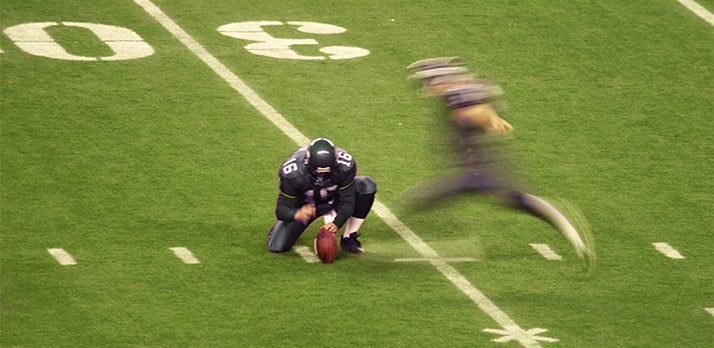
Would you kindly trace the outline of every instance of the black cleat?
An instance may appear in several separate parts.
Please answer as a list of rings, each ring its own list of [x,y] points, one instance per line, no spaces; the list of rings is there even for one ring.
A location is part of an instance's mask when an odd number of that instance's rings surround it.
[[[351,253],[360,254],[365,253],[365,251],[362,247],[360,242],[356,239],[360,235],[359,232],[353,232],[347,237],[342,237],[340,244],[342,249],[346,251]]]

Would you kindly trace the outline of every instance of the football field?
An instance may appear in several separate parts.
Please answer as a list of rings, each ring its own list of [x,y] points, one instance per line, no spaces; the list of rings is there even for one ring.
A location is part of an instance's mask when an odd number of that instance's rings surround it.
[[[0,6],[0,347],[714,347],[714,15],[714,0],[574,1],[368,1],[4,0]],[[519,211],[506,209],[481,196],[465,196],[421,213],[408,210],[405,198],[418,186],[449,170],[442,110],[407,79],[406,66],[419,59],[448,56],[461,56],[478,75],[493,79],[505,92],[506,118],[515,128],[508,146],[517,171],[533,193],[585,215],[596,244],[597,266],[588,273],[568,242],[551,226]],[[275,255],[265,250],[266,234],[275,221],[278,168],[294,150],[324,136],[353,155],[360,175],[370,175],[378,184],[377,199],[360,232],[366,255],[339,253],[333,264],[321,264],[311,251],[319,223],[312,224],[290,252]]]

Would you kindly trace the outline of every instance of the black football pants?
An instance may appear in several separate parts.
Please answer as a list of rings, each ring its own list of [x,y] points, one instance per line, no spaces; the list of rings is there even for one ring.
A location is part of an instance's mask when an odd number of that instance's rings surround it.
[[[267,237],[267,247],[270,252],[282,252],[289,251],[304,231],[314,221],[334,208],[328,205],[327,209],[318,209],[315,217],[310,220],[307,224],[297,221],[290,222],[278,220],[270,230]],[[371,177],[365,176],[356,176],[354,182],[356,194],[356,202],[353,217],[365,219],[371,209],[377,189],[376,183]]]

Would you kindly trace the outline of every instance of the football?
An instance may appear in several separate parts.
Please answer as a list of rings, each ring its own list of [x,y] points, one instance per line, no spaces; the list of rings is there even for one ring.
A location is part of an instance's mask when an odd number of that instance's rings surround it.
[[[338,243],[336,235],[337,234],[326,231],[321,228],[315,238],[314,243],[314,249],[316,254],[320,260],[324,263],[332,263],[336,257],[338,249]]]

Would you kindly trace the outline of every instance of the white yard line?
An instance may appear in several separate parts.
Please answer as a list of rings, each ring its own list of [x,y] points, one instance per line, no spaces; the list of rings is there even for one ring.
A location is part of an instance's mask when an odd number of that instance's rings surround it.
[[[714,15],[708,10],[692,0],[678,0],[678,2],[684,6],[689,10],[698,16],[703,19],[711,25],[714,26]]]
[[[46,250],[58,261],[59,264],[64,266],[69,265],[75,265],[76,263],[75,259],[67,252],[64,250],[60,248],[50,248]]]
[[[373,211],[380,217],[424,258],[433,259],[429,262],[459,289],[465,294],[482,310],[505,329],[497,331],[508,340],[517,340],[522,346],[530,348],[541,347],[536,340],[545,340],[550,338],[537,337],[535,333],[540,333],[544,331],[524,330],[510,318],[454,268],[446,262],[439,260],[439,255],[409,228],[405,225],[383,204],[376,199],[373,206]],[[133,0],[139,5],[193,53],[213,70],[260,112],[299,146],[304,146],[309,143],[309,139],[290,123],[278,112],[230,70],[213,56],[199,43],[195,40],[160,9],[149,0]]]
[[[430,259],[430,263],[475,303],[478,307],[492,318],[505,329],[508,335],[516,339],[525,347],[540,347],[533,335],[529,332],[523,329],[510,318],[454,268],[443,260],[439,260],[438,254],[417,235],[409,228],[405,225],[383,204],[377,200],[375,200],[372,210],[420,254],[425,258]]]

